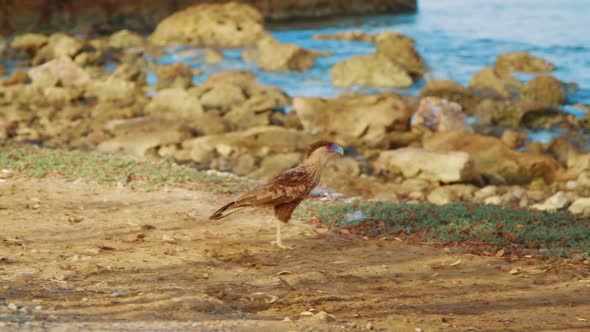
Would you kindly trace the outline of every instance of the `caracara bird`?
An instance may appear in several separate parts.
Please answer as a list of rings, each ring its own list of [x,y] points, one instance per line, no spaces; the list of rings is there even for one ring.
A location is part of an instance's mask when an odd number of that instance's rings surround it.
[[[310,145],[304,161],[300,164],[279,174],[266,184],[257,187],[241,195],[233,201],[225,205],[211,215],[209,220],[219,220],[245,208],[254,207],[273,207],[276,225],[276,240],[270,243],[282,249],[293,249],[282,244],[281,236],[281,222],[288,223],[294,210],[309,194],[319,183],[322,171],[329,157],[335,153],[343,154],[343,147],[326,140],[321,140]]]

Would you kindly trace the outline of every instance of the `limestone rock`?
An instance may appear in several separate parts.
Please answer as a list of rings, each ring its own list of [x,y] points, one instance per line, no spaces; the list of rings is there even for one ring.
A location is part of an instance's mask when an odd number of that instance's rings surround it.
[[[301,48],[295,44],[289,43],[281,43],[271,37],[261,39],[257,44],[258,60],[262,69],[266,71],[284,71],[288,70],[301,71],[307,70],[313,66],[315,57],[313,53],[307,50]]]
[[[381,152],[375,164],[376,170],[392,173],[400,173],[406,178],[420,177],[431,181],[447,183],[458,182],[465,182],[477,178],[477,175],[472,158],[466,152],[452,152],[454,151],[442,152],[428,151],[423,149],[415,148],[402,148],[400,149]]]
[[[223,61],[223,53],[212,49],[206,49],[204,52],[205,63],[214,64],[219,63]]]
[[[28,74],[31,79],[33,84],[40,86],[54,86],[58,84],[65,86],[79,86],[87,84],[91,81],[91,77],[84,69],[79,66],[68,56],[63,56],[36,67],[30,69]]]
[[[159,66],[157,71],[158,81],[155,86],[156,89],[171,88],[187,88],[192,85],[193,71],[190,66],[185,63],[175,63],[170,65],[165,65]]]
[[[413,39],[409,37],[390,31],[386,31],[376,35],[376,53],[384,56],[395,62],[397,64],[410,74],[416,76],[421,76],[426,73],[428,69],[425,62],[415,48]]]
[[[552,76],[543,74],[536,76],[533,80],[528,82],[522,87],[521,92],[522,98],[535,101],[541,103],[551,105],[563,104],[566,102],[567,98],[563,83]]]
[[[337,40],[354,41],[375,42],[377,36],[372,34],[367,33],[360,31],[345,31],[347,32],[328,34],[316,34],[311,37],[315,40]]]
[[[511,127],[518,127],[520,126],[532,128],[538,128],[543,127],[547,128],[559,123],[568,123],[565,114],[558,109],[532,101],[524,101],[522,100],[513,102],[504,100],[483,99],[475,109],[475,116],[479,123]]]
[[[420,93],[420,97],[429,97],[429,96],[442,98],[452,102],[458,103],[466,114],[473,114],[474,108],[478,103],[477,99],[470,90],[464,87],[460,83],[450,80],[428,80]]]
[[[535,204],[531,206],[534,209],[545,211],[553,211],[560,210],[565,208],[574,201],[574,199],[571,194],[561,191],[548,198],[541,204]]]
[[[559,165],[554,159],[546,155],[531,153],[523,153],[512,150],[496,137],[468,133],[463,131],[440,132],[424,138],[423,143],[424,148],[433,151],[462,151],[468,153],[474,161],[477,173],[483,174],[490,180],[515,184],[529,183],[533,178],[542,178],[549,183],[554,180],[559,170]]]
[[[49,38],[43,34],[33,33],[25,33],[16,36],[10,44],[11,48],[18,49],[23,49],[31,52],[35,52],[42,47],[48,43]]]
[[[137,85],[133,82],[113,77],[110,77],[105,80],[96,80],[87,85],[86,95],[90,97],[96,97],[102,101],[125,101],[134,100],[138,91]]]
[[[472,131],[471,127],[466,121],[466,117],[460,105],[454,102],[449,102],[448,100],[435,97],[426,97],[421,99],[417,110],[413,115],[411,119],[411,125],[412,127],[421,125],[429,128],[434,131],[444,131],[461,130]]]
[[[179,88],[167,88],[159,91],[152,99],[146,107],[146,112],[152,114],[174,114],[186,119],[195,119],[200,117],[203,113],[203,108],[197,96],[191,94],[186,90]]]
[[[288,152],[290,153],[274,154],[263,159],[259,167],[253,172],[248,176],[259,179],[263,181],[267,181],[277,175],[281,172],[292,167],[296,166],[302,159],[302,154],[297,152]]]
[[[501,75],[491,68],[485,65],[484,68],[475,74],[471,79],[469,86],[481,95],[489,95],[493,97],[497,97],[508,98],[517,95],[520,87],[522,84],[510,75]]]
[[[573,202],[568,209],[571,213],[578,214],[578,213],[586,215],[590,215],[590,199],[589,197],[585,197],[583,198],[579,198],[574,201]]]
[[[204,91],[199,98],[201,103],[205,108],[209,108],[230,109],[231,107],[239,105],[245,102],[246,98],[242,89],[238,86],[233,84],[221,83],[222,84],[209,85],[203,87]]]
[[[236,48],[254,46],[259,39],[267,34],[263,26],[263,20],[261,14],[253,7],[246,4],[232,2],[223,4],[198,4],[179,11],[171,15],[160,22],[149,39],[158,45],[187,44],[202,47]]]
[[[145,39],[139,34],[135,32],[131,31],[127,29],[124,29],[119,31],[112,34],[109,38],[109,43],[110,47],[117,48],[128,48],[141,47],[145,45],[146,43]]]
[[[387,87],[406,88],[410,87],[413,83],[411,77],[404,69],[387,57],[379,54],[364,55],[356,56],[337,63],[332,67],[331,74],[332,83],[338,87],[345,87],[359,85],[377,88]]]
[[[555,70],[555,66],[550,62],[526,52],[518,51],[502,54],[496,58],[494,66],[495,70],[500,73],[523,72],[547,72]]]
[[[330,133],[335,135],[344,142],[354,142],[360,139],[367,142],[371,141],[383,135],[389,130],[407,130],[412,111],[408,105],[399,97],[395,95],[382,94],[381,95],[347,96],[331,99],[304,97],[296,97],[293,102],[294,108],[305,130],[313,134]]]
[[[50,36],[47,44],[40,49],[33,60],[33,65],[38,65],[51,60],[65,56],[73,58],[81,51],[84,45],[82,41],[68,35],[61,33],[55,33]]]
[[[456,201],[467,200],[471,198],[477,187],[470,185],[457,184],[453,185],[440,186],[436,188],[428,194],[427,198],[428,202],[438,205],[442,205],[451,203]]]

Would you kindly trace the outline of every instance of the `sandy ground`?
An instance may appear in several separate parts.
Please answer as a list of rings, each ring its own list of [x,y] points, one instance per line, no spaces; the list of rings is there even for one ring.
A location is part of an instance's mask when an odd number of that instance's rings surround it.
[[[450,252],[425,246],[417,246],[398,241],[370,240],[333,232],[319,235],[309,231],[310,225],[283,227],[285,243],[297,248],[285,251],[272,248],[269,243],[274,237],[274,227],[267,213],[253,212],[234,216],[224,221],[209,222],[206,217],[218,206],[232,197],[176,188],[149,192],[52,178],[39,180],[15,176],[0,184],[0,330],[25,329],[55,331],[95,330],[206,331],[339,331],[343,330],[422,331],[590,331],[590,281],[584,271],[565,269],[546,271],[541,266]]]

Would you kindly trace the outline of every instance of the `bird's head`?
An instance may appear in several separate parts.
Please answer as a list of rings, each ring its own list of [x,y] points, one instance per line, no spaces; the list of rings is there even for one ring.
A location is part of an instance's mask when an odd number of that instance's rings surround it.
[[[307,151],[306,160],[312,162],[314,161],[321,162],[323,165],[331,155],[338,154],[343,156],[344,152],[343,147],[335,143],[325,140],[321,140],[314,143],[309,146]]]

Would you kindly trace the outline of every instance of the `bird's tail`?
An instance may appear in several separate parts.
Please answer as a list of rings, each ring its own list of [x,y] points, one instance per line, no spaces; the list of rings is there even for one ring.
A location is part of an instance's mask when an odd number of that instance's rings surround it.
[[[241,206],[237,205],[235,201],[234,201],[225,205],[213,213],[209,218],[209,220],[218,220],[226,217],[236,212],[237,212],[246,207],[247,206]]]

